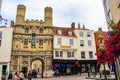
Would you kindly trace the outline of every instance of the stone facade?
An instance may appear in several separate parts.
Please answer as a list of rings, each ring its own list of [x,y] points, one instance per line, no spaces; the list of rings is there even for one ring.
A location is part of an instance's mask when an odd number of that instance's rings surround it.
[[[46,74],[46,72],[51,70],[52,72],[52,58],[53,50],[52,52],[53,45],[52,47],[53,42],[53,38],[52,23],[52,8],[50,7],[46,7],[44,13],[45,11],[45,16],[44,21],[40,20],[41,21],[35,20],[25,20],[26,6],[22,5],[18,5],[17,7],[16,24],[14,25],[12,21],[11,27],[15,28],[14,29],[13,40],[12,48],[11,63],[10,71],[14,71],[12,72],[19,71],[23,70],[23,73],[27,73],[30,70],[34,70],[40,73],[42,73],[42,77],[46,77],[47,74],[48,77],[48,73]]]

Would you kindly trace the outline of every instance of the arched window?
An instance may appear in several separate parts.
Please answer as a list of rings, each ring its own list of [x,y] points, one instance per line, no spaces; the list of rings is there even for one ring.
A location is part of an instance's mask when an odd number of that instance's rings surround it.
[[[24,39],[24,45],[28,45],[28,39]]]
[[[39,41],[39,45],[43,45],[43,40],[41,38]]]
[[[41,27],[39,30],[40,33],[43,33],[43,29]]]
[[[27,32],[28,34],[29,30],[26,26],[25,31],[26,34]]]

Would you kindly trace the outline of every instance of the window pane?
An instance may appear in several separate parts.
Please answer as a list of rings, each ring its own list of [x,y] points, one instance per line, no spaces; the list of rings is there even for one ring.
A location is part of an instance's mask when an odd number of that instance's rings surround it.
[[[83,51],[81,51],[81,58],[85,58],[85,52]]]
[[[88,46],[91,46],[92,44],[91,40],[88,40]]]
[[[79,33],[82,38],[83,36],[83,32],[81,32]]]
[[[71,36],[72,34],[72,32],[68,32],[68,35]]]
[[[80,46],[84,46],[84,40],[80,40]]]
[[[43,33],[43,29],[41,27],[39,31],[41,33]]]
[[[87,32],[87,37],[90,37],[91,36],[90,32]]]
[[[29,29],[27,28],[25,28],[25,33],[28,33]]]
[[[67,57],[71,57],[71,52],[67,52]]]
[[[63,57],[63,53],[64,52],[60,51],[60,57]]]
[[[2,31],[0,31],[0,39],[2,36]]]
[[[39,45],[43,45],[43,40],[41,38],[39,41]]]
[[[57,51],[55,51],[55,57],[59,57],[59,52]]]
[[[72,57],[74,57],[74,52],[72,52]]]
[[[69,39],[69,44],[72,45],[73,45],[73,39]]]
[[[28,39],[25,39],[24,41],[24,45],[28,45]]]
[[[93,52],[91,51],[89,51],[89,58],[93,58]]]
[[[61,38],[58,38],[58,42],[56,43],[61,44]]]
[[[58,34],[62,34],[62,31],[60,30],[58,30]]]

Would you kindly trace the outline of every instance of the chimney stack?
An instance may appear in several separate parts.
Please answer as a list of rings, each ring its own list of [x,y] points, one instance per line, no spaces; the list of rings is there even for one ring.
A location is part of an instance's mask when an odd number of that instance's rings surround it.
[[[75,25],[74,21],[71,25],[71,28],[74,29],[75,29]]]

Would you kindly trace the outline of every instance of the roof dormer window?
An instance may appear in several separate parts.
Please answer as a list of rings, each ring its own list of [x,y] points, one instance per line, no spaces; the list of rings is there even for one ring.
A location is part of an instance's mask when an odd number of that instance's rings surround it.
[[[62,31],[60,30],[58,30],[58,34],[62,34]]]
[[[71,36],[72,34],[71,30],[70,32],[69,30],[68,35]]]

